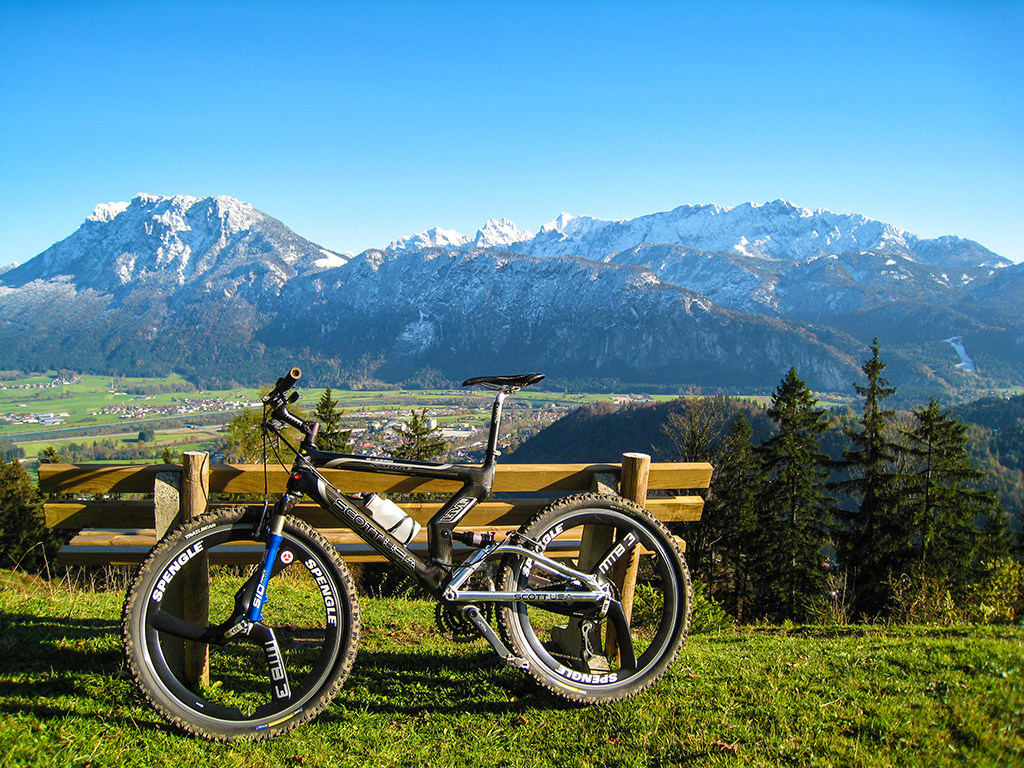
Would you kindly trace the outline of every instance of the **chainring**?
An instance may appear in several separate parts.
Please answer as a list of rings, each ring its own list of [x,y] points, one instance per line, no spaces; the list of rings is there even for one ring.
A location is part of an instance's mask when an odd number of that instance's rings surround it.
[[[435,607],[435,621],[441,635],[452,642],[461,643],[471,642],[481,636],[476,627],[463,615],[438,602]],[[478,605],[485,620],[490,623],[493,617],[494,611],[493,604],[485,602]]]

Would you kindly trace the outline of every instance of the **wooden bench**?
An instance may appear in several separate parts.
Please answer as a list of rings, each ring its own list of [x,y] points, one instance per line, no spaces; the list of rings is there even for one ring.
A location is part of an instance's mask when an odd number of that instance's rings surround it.
[[[210,465],[208,453],[184,453],[182,465],[135,465],[125,466],[41,464],[39,485],[43,493],[64,496],[47,501],[44,506],[47,527],[82,529],[57,555],[62,564],[127,565],[141,562],[163,534],[175,525],[204,513],[220,494],[263,494],[265,481],[272,497],[286,489],[287,470],[268,466],[266,478],[263,465]],[[465,530],[495,531],[500,535],[516,529],[558,496],[585,491],[612,491],[642,504],[664,522],[699,521],[704,504],[700,495],[658,496],[658,491],[707,488],[713,468],[707,463],[652,463],[646,454],[623,454],[621,464],[499,465],[493,490],[495,494],[516,494],[514,499],[486,501],[473,508],[458,528]],[[372,492],[392,494],[451,493],[460,487],[457,482],[367,473],[324,470],[325,477],[343,493]],[[319,529],[350,563],[381,559],[370,547],[316,504],[299,504],[294,513]],[[175,598],[188,622],[207,624],[209,573],[198,575]],[[185,643],[182,659],[187,680],[208,684],[209,654],[205,644]],[[257,562],[263,547],[240,542],[210,551],[210,564],[237,564]],[[635,555],[613,572],[628,621],[631,614],[639,558]],[[610,542],[600,530],[585,532],[577,548],[580,561],[596,562],[595,552],[606,549]],[[402,502],[403,508],[423,525],[441,507],[441,502]],[[426,553],[426,525],[412,545],[415,551]],[[147,495],[146,499],[135,501],[104,499],[109,494]],[[614,638],[609,636],[608,649],[614,648]]]
[[[228,494],[264,494],[264,467],[260,465],[210,465],[207,453],[185,453],[183,465],[87,465],[41,464],[39,470],[39,488],[44,494],[63,496],[44,502],[46,526],[81,530],[60,552],[59,563],[67,565],[132,565],[141,562],[158,540],[171,528],[219,503],[216,498]],[[666,522],[699,521],[704,503],[698,495],[666,496],[657,494],[669,490],[708,488],[712,469],[708,463],[651,463],[649,455],[624,453],[621,464],[498,465],[493,494],[517,494],[513,499],[487,501],[472,509],[459,530],[497,531],[499,536],[516,529],[559,495],[596,490],[616,492],[647,507],[656,517]],[[343,493],[372,492],[391,494],[426,493],[452,493],[460,486],[455,482],[347,471],[323,470],[325,477]],[[295,514],[320,530],[348,562],[380,561],[380,556],[335,518],[313,503],[296,506]],[[426,521],[441,507],[441,502],[400,502],[401,506],[424,526],[411,547],[417,552],[426,553]],[[257,562],[260,547],[240,545],[214,559],[215,564]],[[280,466],[270,466],[267,475],[269,493],[273,499],[284,490],[288,472]],[[122,494],[147,496],[141,500],[114,500],[105,497]]]

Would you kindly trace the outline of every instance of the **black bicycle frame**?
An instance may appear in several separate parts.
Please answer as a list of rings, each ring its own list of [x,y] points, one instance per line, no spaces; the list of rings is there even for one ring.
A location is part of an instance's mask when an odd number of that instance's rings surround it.
[[[454,529],[470,510],[489,495],[493,485],[498,449],[497,445],[503,402],[512,390],[498,389],[493,405],[487,448],[482,466],[446,464],[320,451],[315,445],[318,424],[303,422],[289,413],[282,399],[273,415],[303,432],[304,436],[289,475],[285,494],[280,497],[269,520],[263,519],[259,525],[269,524],[265,560],[258,574],[251,579],[257,587],[244,626],[259,622],[262,602],[280,543],[282,521],[305,494],[364,539],[379,555],[419,581],[436,599],[454,606],[478,629],[499,656],[515,666],[525,667],[526,661],[515,657],[483,617],[474,601],[543,603],[551,611],[563,612],[562,603],[590,604],[594,613],[608,616],[624,639],[629,639],[628,623],[621,605],[595,578],[512,541],[486,544],[457,567],[453,565]],[[335,488],[318,470],[333,469],[456,481],[463,485],[428,522],[428,559],[421,558],[377,523],[368,511]],[[573,588],[560,591],[475,592],[461,589],[490,556],[498,552],[522,556],[541,562],[547,569],[566,578]],[[599,572],[606,573],[633,548],[616,544],[600,558]],[[636,662],[631,642],[624,642],[620,648],[621,658],[631,666]]]
[[[497,444],[505,392],[498,391],[493,403],[487,448],[482,466],[437,463],[321,451],[314,446],[315,435],[306,434],[291,469],[285,494],[280,498],[274,511],[275,516],[289,514],[304,493],[365,540],[376,552],[416,579],[433,594],[439,597],[441,584],[449,576],[453,558],[453,531],[471,509],[489,495],[493,486],[496,460],[499,455]],[[421,558],[377,523],[368,512],[332,486],[318,470],[332,469],[455,481],[463,484],[427,523],[428,559]]]

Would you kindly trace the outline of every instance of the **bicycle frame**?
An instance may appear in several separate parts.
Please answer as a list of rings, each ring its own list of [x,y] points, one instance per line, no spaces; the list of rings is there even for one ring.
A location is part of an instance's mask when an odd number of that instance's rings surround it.
[[[493,486],[496,459],[500,454],[497,444],[504,402],[509,392],[499,389],[493,402],[487,446],[482,466],[404,460],[321,451],[315,447],[316,430],[279,409],[278,414],[294,426],[300,425],[304,435],[290,472],[286,491],[273,511],[275,517],[289,513],[304,493],[354,531],[382,556],[408,574],[417,578],[427,589],[436,594],[452,561],[454,529],[474,506],[489,495]],[[336,489],[324,477],[318,469],[334,469],[455,481],[463,484],[427,523],[428,557],[425,561],[376,523],[369,513]]]
[[[351,529],[385,559],[420,582],[436,599],[461,609],[505,660],[515,661],[473,604],[476,600],[496,603],[526,601],[545,605],[557,612],[560,604],[591,605],[596,616],[610,616],[614,623],[626,622],[620,604],[597,578],[523,546],[513,537],[501,543],[490,542],[475,550],[461,565],[453,566],[454,530],[472,508],[490,495],[493,485],[503,404],[510,391],[498,390],[494,399],[485,458],[481,466],[435,463],[320,451],[315,446],[316,427],[296,419],[282,407],[275,413],[287,423],[302,429],[305,436],[293,461],[285,494],[280,497],[270,518],[268,543],[258,583],[250,620],[259,621],[258,605],[273,568],[279,538],[274,534],[284,516],[289,514],[304,494]],[[423,559],[379,525],[365,509],[335,488],[318,470],[333,469],[456,481],[463,484],[427,523],[428,557]],[[548,571],[565,578],[568,588],[556,591],[523,591],[509,592],[462,590],[463,586],[493,558],[508,554],[532,559]],[[598,573],[608,573],[616,564],[630,549],[615,545],[599,559]]]

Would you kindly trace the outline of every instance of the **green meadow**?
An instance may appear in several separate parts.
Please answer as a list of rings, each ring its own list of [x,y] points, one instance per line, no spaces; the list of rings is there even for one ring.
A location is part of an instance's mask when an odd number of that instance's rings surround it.
[[[10,768],[214,765],[226,768],[329,768],[337,766],[451,766],[668,768],[672,766],[858,767],[1019,766],[1024,762],[1024,629],[1004,626],[757,626],[691,636],[669,675],[646,694],[603,707],[574,707],[544,694],[519,671],[502,666],[481,641],[458,646],[442,639],[434,629],[432,605],[418,600],[362,599],[363,633],[355,666],[341,693],[317,720],[269,743],[214,744],[177,734],[136,693],[121,658],[119,622],[123,592],[80,589],[60,580],[47,582],[15,572],[0,570],[0,765]]]

